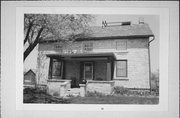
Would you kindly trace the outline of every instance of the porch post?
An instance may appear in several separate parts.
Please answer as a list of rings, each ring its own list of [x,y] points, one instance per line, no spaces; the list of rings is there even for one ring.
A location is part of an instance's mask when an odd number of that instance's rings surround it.
[[[108,57],[107,66],[107,81],[111,81],[111,62],[109,58]]]

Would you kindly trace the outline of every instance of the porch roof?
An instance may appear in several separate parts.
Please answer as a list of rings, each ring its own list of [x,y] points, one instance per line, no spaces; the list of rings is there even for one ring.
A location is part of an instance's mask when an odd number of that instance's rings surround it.
[[[115,54],[112,52],[107,52],[103,53],[78,53],[64,54],[45,54],[49,57],[60,58],[70,57],[71,58],[86,58],[93,57],[91,58],[105,57],[111,57],[116,58]]]

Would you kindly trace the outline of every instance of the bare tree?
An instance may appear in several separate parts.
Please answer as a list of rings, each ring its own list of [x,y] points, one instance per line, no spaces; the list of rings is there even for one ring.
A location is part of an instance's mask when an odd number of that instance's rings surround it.
[[[24,17],[24,46],[26,47],[24,53],[24,61],[33,50],[40,41],[45,40],[56,40],[67,41],[72,40],[78,37],[83,37],[88,35],[90,31],[89,28],[89,24],[94,18],[94,16],[85,14],[59,14],[61,15],[55,14],[25,14]]]

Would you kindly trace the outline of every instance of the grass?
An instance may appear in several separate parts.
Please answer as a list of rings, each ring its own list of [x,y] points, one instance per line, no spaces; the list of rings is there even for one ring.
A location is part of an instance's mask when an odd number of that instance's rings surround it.
[[[97,97],[77,97],[71,98],[71,104],[158,104],[159,102],[159,98],[157,97],[147,97],[131,96],[105,96],[101,97],[95,96]]]
[[[24,103],[31,103],[48,104],[158,104],[159,102],[159,97],[147,96],[134,96],[116,95],[104,95],[97,93],[89,93],[88,96],[84,97],[79,97],[81,96],[76,97],[64,98],[60,98],[54,97],[50,95],[46,94],[46,92],[39,91],[34,89],[27,89],[25,90],[24,91]]]
[[[65,104],[70,103],[70,100],[68,99],[66,99],[54,97],[50,95],[46,94],[46,92],[37,90],[38,89],[25,89],[24,91],[23,98],[23,102],[26,103],[34,103],[45,104],[43,103],[47,104],[49,103],[54,104],[52,103],[57,104]]]

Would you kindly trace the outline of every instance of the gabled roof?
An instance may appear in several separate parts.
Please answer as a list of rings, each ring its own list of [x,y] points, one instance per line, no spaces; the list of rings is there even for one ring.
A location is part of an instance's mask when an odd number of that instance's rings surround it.
[[[93,39],[108,38],[127,38],[125,37],[129,38],[142,37],[147,37],[154,36],[153,33],[149,27],[148,24],[134,24],[130,25],[118,26],[102,27],[97,27],[99,26],[92,27],[90,28],[92,32],[91,32],[89,37],[81,39],[76,39],[79,40]]]
[[[28,75],[30,73],[34,73],[32,74],[36,75],[34,71],[30,69],[29,71],[24,74],[24,75]]]
[[[138,38],[147,38],[151,36],[155,36],[154,35],[150,28],[148,24],[144,23],[145,24],[136,24],[117,26],[112,26],[106,27],[96,26],[90,27],[90,31],[88,36],[84,38],[77,38],[76,41],[90,40],[105,39],[114,39],[131,38],[129,39]],[[45,42],[58,42],[58,40],[50,40],[48,41],[42,41]]]
[[[92,37],[102,37],[117,36],[127,36],[142,35],[153,35],[152,31],[151,30],[148,25],[149,24],[133,24],[131,25],[119,26],[103,27],[105,28],[99,27],[92,27],[92,31],[93,31]]]

